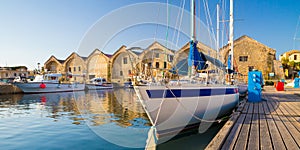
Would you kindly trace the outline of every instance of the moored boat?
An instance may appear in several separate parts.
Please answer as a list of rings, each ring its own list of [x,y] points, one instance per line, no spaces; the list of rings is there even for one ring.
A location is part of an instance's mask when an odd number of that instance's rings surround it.
[[[233,85],[227,85],[220,82],[213,84],[209,84],[208,79],[211,78],[207,75],[206,80],[198,80],[200,72],[204,71],[208,72],[206,63],[210,57],[197,50],[197,43],[194,29],[195,15],[195,1],[191,2],[191,19],[192,23],[191,34],[190,49],[187,61],[188,61],[188,80],[178,80],[177,85],[175,81],[169,82],[162,82],[145,86],[134,86],[134,88],[140,101],[152,124],[155,128],[156,134],[159,137],[170,135],[175,135],[185,128],[188,128],[192,126],[199,126],[199,123],[204,123],[208,122],[211,123],[226,115],[231,113],[234,108],[238,105],[239,97],[238,87]],[[220,68],[224,68],[223,64]]]
[[[85,85],[88,90],[92,90],[107,89],[111,89],[113,88],[113,84],[108,82],[107,81],[105,78],[98,77],[100,78],[94,78],[89,81],[90,82]]]
[[[57,73],[52,73],[54,74],[37,75],[33,81],[27,82],[14,82],[13,84],[18,87],[25,93],[42,93],[61,92],[66,92],[79,91],[84,90],[85,86],[85,84],[80,83],[76,82],[70,83],[61,83],[59,80],[60,77],[62,77],[62,75]]]

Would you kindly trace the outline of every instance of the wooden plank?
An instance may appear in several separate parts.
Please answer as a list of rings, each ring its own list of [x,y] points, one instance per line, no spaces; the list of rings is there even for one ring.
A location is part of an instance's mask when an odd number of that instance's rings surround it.
[[[261,150],[273,149],[272,148],[272,144],[270,135],[267,123],[265,114],[261,114],[259,115],[260,119],[260,125],[259,129],[260,135],[260,146]]]
[[[286,102],[282,102],[280,105],[279,109],[276,110],[278,117],[281,121],[282,122],[278,122],[281,127],[279,130],[282,135],[283,138],[286,143],[286,147],[289,149],[294,149],[300,147],[300,133],[292,124],[287,117],[289,115],[283,106]],[[285,138],[289,138],[290,139],[285,139]]]
[[[270,114],[270,110],[269,109],[266,101],[263,101],[262,103],[265,115],[266,114]]]
[[[298,149],[298,147],[294,140],[293,139],[291,135],[290,135],[288,130],[280,119],[279,116],[275,115],[273,115],[274,121],[275,119],[275,124],[276,124],[281,135],[287,149]]]
[[[236,143],[234,149],[240,150],[242,149],[246,149],[247,147],[247,143],[249,135],[250,126],[251,124],[252,114],[246,114],[246,117],[242,127]]]
[[[247,102],[244,107],[242,111],[242,113],[247,113],[248,112],[249,104],[248,102]]]
[[[238,112],[242,112],[246,103],[246,102],[247,101],[243,100],[238,107],[236,111]]]
[[[254,103],[249,103],[249,106],[247,114],[248,112],[248,114],[252,114],[253,112],[254,107]]]
[[[283,117],[283,113],[280,110],[279,104],[280,106],[280,104],[274,102],[270,104],[274,105],[273,106],[273,107],[277,107],[276,111],[275,110],[276,114],[274,115],[272,115],[272,116],[279,131],[284,142],[287,149],[298,149],[298,145],[297,144],[294,140],[291,134],[290,133],[288,128],[286,128],[285,124],[283,122],[280,117]],[[277,106],[275,105],[277,104]]]
[[[258,103],[254,103],[253,106],[253,113],[254,113],[258,114],[259,112],[259,108]]]
[[[287,106],[289,104],[283,104],[287,107],[284,107],[287,109],[285,109],[289,114],[290,112],[290,116],[286,118],[290,119],[289,120],[300,133],[300,124],[297,120],[297,118],[296,120],[293,113],[295,112],[291,109],[291,108]]]
[[[269,131],[272,141],[273,148],[278,150],[282,150],[286,149],[283,141],[280,134],[274,121],[272,116],[270,115],[266,115],[266,119],[269,129]]]
[[[239,134],[244,121],[246,117],[246,114],[241,114],[231,130],[231,131],[223,145],[222,148],[223,149],[227,150],[228,149],[233,149],[233,148],[235,144],[236,140],[237,139]]]
[[[263,106],[263,102],[259,102],[261,103],[258,103],[259,110],[259,114],[265,114]]]
[[[252,120],[250,130],[249,140],[248,145],[248,149],[255,150],[259,150],[260,146],[259,143],[259,117],[258,110],[257,108],[257,113],[254,113],[252,117]],[[258,109],[258,105],[254,106],[255,107],[257,106]]]
[[[239,119],[240,113],[241,112],[236,112],[234,113],[233,113],[232,117],[228,120],[218,133],[212,140],[205,149],[208,150],[212,150],[219,149],[223,146],[222,145],[226,139],[226,138],[230,132],[234,131],[232,129],[234,125],[238,124],[237,122],[236,124],[238,117]]]

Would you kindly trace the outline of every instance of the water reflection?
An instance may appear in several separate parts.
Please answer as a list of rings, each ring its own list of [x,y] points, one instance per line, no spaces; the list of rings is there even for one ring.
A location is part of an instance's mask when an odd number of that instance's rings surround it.
[[[78,147],[82,146],[82,141],[88,142],[86,138],[95,140],[88,145],[95,145],[95,143],[107,143],[102,145],[101,149],[139,148],[144,149],[146,145],[150,148],[166,149],[170,148],[174,149],[184,149],[186,146],[191,147],[199,148],[199,145],[204,145],[208,143],[198,142],[207,140],[213,137],[213,135],[208,136],[205,134],[198,134],[191,136],[187,136],[163,144],[156,147],[155,143],[151,143],[151,137],[153,138],[153,132],[150,128],[151,125],[140,103],[137,98],[133,89],[127,89],[122,88],[110,90],[98,90],[73,92],[38,94],[26,94],[0,95],[0,122],[3,126],[0,129],[0,142],[7,141],[11,142],[12,147],[4,147],[4,149],[16,149],[31,146],[38,138],[40,143],[46,143],[50,141],[54,142],[53,137],[61,136],[61,140],[55,140],[56,143],[65,143],[65,149],[74,144]],[[21,141],[27,141],[29,145],[24,144],[19,147],[13,143]],[[72,141],[68,141],[71,136],[78,136]],[[15,131],[21,127],[27,130],[22,129]],[[213,129],[214,133],[219,129]],[[50,143],[47,147],[53,147]],[[80,147],[88,149],[92,147]],[[96,134],[98,138],[93,137]],[[42,150],[42,147],[37,148]],[[212,133],[210,129],[208,132]],[[115,147],[117,145],[122,147]],[[192,144],[190,141],[194,141]]]

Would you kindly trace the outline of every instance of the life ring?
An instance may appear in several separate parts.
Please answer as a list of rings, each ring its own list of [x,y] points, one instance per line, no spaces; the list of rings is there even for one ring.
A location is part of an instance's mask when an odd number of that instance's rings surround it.
[[[42,83],[41,82],[40,87],[41,89],[45,89],[46,88],[46,84]]]

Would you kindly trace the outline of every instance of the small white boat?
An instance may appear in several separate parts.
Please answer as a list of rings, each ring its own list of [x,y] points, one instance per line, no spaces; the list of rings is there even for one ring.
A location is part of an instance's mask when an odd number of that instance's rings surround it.
[[[111,89],[113,88],[113,84],[112,83],[108,83],[106,79],[104,78],[98,77],[100,78],[95,78],[91,79],[89,83],[86,84],[86,88],[89,90],[93,90],[106,89]]]
[[[62,77],[62,74],[52,73],[54,74],[37,75],[33,81],[27,82],[15,82],[14,85],[18,87],[25,93],[41,93],[60,92],[64,92],[79,91],[84,90],[85,86],[86,85],[77,82],[71,83],[61,83],[59,80],[60,77]]]

